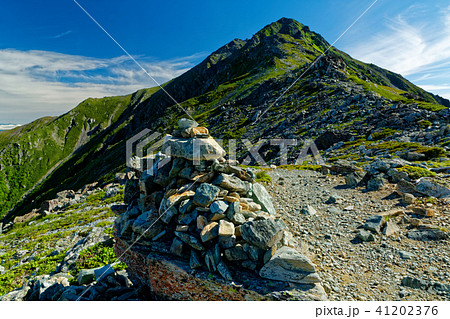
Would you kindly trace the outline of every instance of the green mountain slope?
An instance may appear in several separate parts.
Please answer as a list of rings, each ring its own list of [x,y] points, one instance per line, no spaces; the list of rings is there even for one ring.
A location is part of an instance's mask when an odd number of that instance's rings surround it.
[[[370,64],[358,61],[333,47],[308,71],[309,65],[328,49],[329,45],[321,36],[295,20],[283,18],[263,28],[249,40],[234,40],[213,53],[198,65],[165,85],[165,89],[200,123],[210,128],[214,137],[227,139],[244,137],[254,141],[260,138],[319,138],[331,130],[341,130],[347,141],[351,137],[357,140],[366,139],[371,133],[386,129],[410,131],[413,140],[415,132],[429,122],[434,129],[449,120],[438,112],[446,112],[449,102],[417,87],[399,75]],[[87,100],[68,113],[58,118],[45,118],[11,131],[0,132],[0,202],[5,203],[0,208],[1,217],[17,204],[8,217],[25,213],[47,198],[52,198],[57,191],[65,189],[77,189],[87,183],[95,181],[106,182],[111,180],[116,172],[125,169],[125,141],[145,128],[163,133],[170,132],[184,113],[162,90],[148,88],[127,96]],[[437,138],[420,141],[429,146],[447,147],[448,138]],[[276,159],[277,153],[268,147],[265,152],[269,158]],[[272,105],[291,84],[291,89]],[[242,155],[244,151],[242,144],[237,151]],[[296,81],[305,72],[304,77]]]

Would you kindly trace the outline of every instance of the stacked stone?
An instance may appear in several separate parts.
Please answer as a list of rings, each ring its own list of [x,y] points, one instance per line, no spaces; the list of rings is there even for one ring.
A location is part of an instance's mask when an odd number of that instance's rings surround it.
[[[232,268],[236,267],[259,272],[260,276],[265,278],[300,283],[315,283],[320,280],[311,261],[296,250],[297,243],[283,221],[275,217],[276,213],[268,193],[263,185],[255,182],[255,176],[251,170],[241,168],[224,159],[225,151],[209,134],[207,129],[188,119],[180,119],[178,129],[171,135],[166,136],[161,151],[156,157],[152,169],[142,173],[139,179],[126,185],[125,196],[129,203],[128,210],[116,219],[116,235],[132,241],[139,238],[139,243],[143,243],[186,260],[192,269],[202,268],[221,275],[226,280],[233,280]]]

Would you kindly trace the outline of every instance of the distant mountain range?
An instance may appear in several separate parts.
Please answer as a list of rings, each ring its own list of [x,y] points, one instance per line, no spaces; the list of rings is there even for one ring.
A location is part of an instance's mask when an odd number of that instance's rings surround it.
[[[208,127],[214,137],[226,140],[246,138],[253,142],[261,138],[279,138],[316,139],[319,149],[325,150],[337,142],[347,143],[345,147],[377,141],[385,152],[411,150],[425,153],[432,147],[438,147],[439,151],[426,153],[444,155],[448,150],[450,138],[433,134],[449,122],[448,111],[449,101],[419,88],[401,76],[372,64],[363,63],[334,48],[329,49],[324,57],[320,57],[329,47],[328,42],[321,36],[295,20],[283,18],[263,28],[249,40],[236,39],[214,52],[194,68],[165,84],[164,88],[202,125]],[[141,89],[131,95],[86,100],[63,116],[41,118],[31,123],[0,133],[0,216],[23,214],[36,207],[45,199],[54,198],[56,192],[66,189],[79,189],[84,185],[95,181],[106,183],[114,179],[115,173],[126,170],[125,154],[125,141],[145,128],[165,134],[173,130],[179,118],[187,116],[160,88]],[[259,151],[274,164],[279,159],[278,148],[265,145]],[[243,157],[245,150],[244,145],[238,145],[238,156]],[[311,69],[307,69],[315,59],[319,59]],[[345,158],[360,160],[351,154]],[[285,89],[292,85],[290,89],[280,98]]]

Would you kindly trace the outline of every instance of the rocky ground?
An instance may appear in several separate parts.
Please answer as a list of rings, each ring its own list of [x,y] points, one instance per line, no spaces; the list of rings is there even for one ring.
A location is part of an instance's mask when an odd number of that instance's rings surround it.
[[[273,182],[266,186],[273,198],[277,212],[289,226],[290,230],[304,241],[304,249],[316,265],[318,272],[323,280],[323,285],[328,294],[329,300],[450,300],[449,288],[450,274],[448,267],[450,260],[449,239],[424,241],[411,239],[406,236],[412,226],[404,221],[413,217],[420,218],[422,223],[433,225],[445,230],[450,226],[450,207],[446,204],[435,201],[426,205],[435,212],[433,217],[424,217],[408,214],[406,206],[395,190],[395,185],[387,183],[380,190],[369,192],[362,187],[350,188],[346,185],[344,176],[332,175],[324,175],[318,172],[303,170],[276,169],[268,172]],[[357,234],[370,216],[385,213],[392,210],[401,210],[400,216],[394,217],[400,231],[390,236],[375,233],[373,242],[364,242],[357,238]],[[306,205],[311,205],[315,210],[304,209]]]
[[[125,264],[119,262],[113,252],[112,223],[123,208],[123,187],[119,184],[109,184],[101,188],[93,183],[76,192],[70,190],[59,193],[57,198],[42,203],[41,209],[17,218],[0,231],[0,301],[17,301],[21,300],[34,301],[57,301],[92,300],[100,301],[115,300],[149,300],[148,289],[128,274]]]

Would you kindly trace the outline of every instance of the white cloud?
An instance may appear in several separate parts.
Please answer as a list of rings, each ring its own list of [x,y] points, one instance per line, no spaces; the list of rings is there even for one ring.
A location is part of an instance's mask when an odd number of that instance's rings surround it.
[[[69,110],[88,97],[99,97],[128,94],[144,87],[153,87],[158,85],[152,80],[126,56],[122,56],[109,59],[102,59],[79,56],[46,51],[20,51],[12,49],[0,50],[0,123],[17,123],[22,124],[43,116],[59,115]],[[148,72],[161,84],[189,70],[197,60],[205,55],[198,55],[166,61],[153,61],[147,58],[139,57],[139,61]]]
[[[384,30],[363,41],[346,50],[354,57],[380,66],[401,74],[405,76],[419,86],[430,89],[440,87],[438,93],[450,99],[450,90],[444,91],[442,81],[448,81],[448,73],[450,62],[450,6],[444,9],[427,4],[426,6],[415,5],[408,8],[393,18],[387,18],[384,22]]]
[[[9,130],[19,126],[20,125],[8,124],[0,124],[0,131],[5,130]]]

